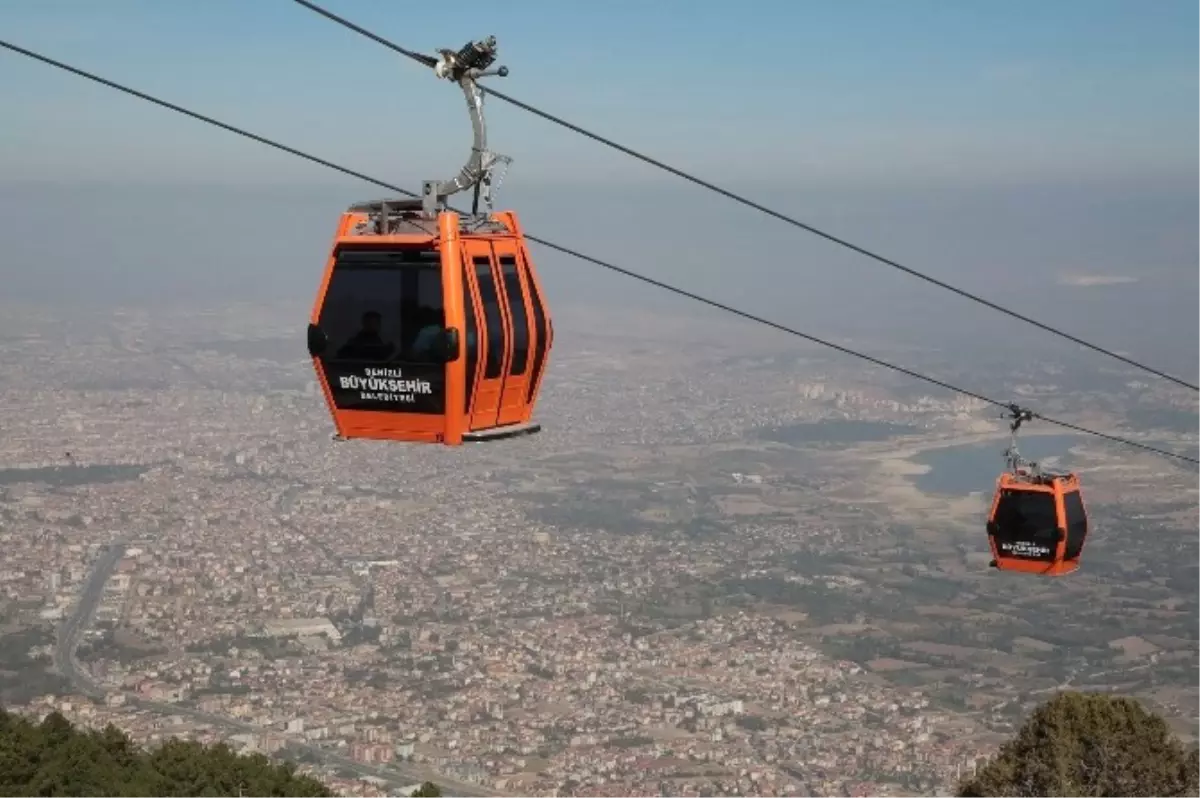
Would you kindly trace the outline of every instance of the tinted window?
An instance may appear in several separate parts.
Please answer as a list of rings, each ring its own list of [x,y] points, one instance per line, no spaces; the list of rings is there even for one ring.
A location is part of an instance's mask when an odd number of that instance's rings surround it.
[[[464,400],[464,412],[469,412],[476,384],[476,372],[478,361],[478,335],[473,293],[470,288],[471,284],[464,264],[463,269],[463,286],[465,321],[466,357],[466,390]]]
[[[505,291],[513,324],[513,353],[510,374],[515,375],[523,374],[527,365],[529,337],[527,317],[523,292],[515,258],[509,254],[499,258]]]
[[[1080,494],[1077,490],[1064,493],[1063,500],[1067,524],[1067,535],[1066,550],[1064,556],[1067,560],[1079,557],[1088,532],[1088,522]]]
[[[422,328],[429,325],[444,325],[444,315],[439,254],[433,251],[407,250],[342,250],[339,255],[324,298],[318,325],[329,341],[326,357],[330,359],[367,361],[402,360],[410,354]]]
[[[318,324],[329,342],[322,359],[327,384],[339,409],[432,414],[444,413],[444,365],[437,363],[429,342],[438,340],[428,333],[444,327],[440,257],[437,251],[344,249],[339,254],[324,297]]]
[[[548,338],[550,333],[539,292],[532,279],[529,282],[531,304],[533,309],[535,334],[533,367],[527,390],[527,402],[532,401],[543,364],[547,348]]]
[[[1004,490],[996,514],[996,528],[995,537],[1001,555],[1015,558],[1052,561],[1054,557],[1058,541],[1058,529],[1057,512],[1053,494],[1040,491]]]
[[[474,262],[480,296],[483,306],[487,336],[485,370],[485,378],[495,378],[501,375],[503,358],[507,345],[500,307],[489,258],[485,257],[475,257]]]

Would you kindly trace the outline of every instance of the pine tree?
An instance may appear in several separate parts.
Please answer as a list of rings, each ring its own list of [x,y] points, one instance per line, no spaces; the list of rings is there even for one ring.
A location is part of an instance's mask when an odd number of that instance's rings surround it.
[[[1179,796],[1200,794],[1200,752],[1194,747],[1189,750],[1170,731],[1165,721],[1132,699],[1104,694],[1066,691],[1036,709],[1015,736],[985,766],[959,786],[959,796]]]
[[[260,754],[242,756],[223,745],[210,746],[179,740],[170,740],[149,752],[136,746],[128,736],[111,725],[100,731],[78,730],[58,712],[51,712],[40,724],[0,709],[0,795],[83,796],[220,796],[242,794],[248,796],[333,796],[332,792],[318,780],[296,775],[294,764],[276,764]]]

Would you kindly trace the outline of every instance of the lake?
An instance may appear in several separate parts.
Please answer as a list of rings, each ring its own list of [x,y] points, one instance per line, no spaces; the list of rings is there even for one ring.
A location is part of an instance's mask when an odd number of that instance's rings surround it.
[[[882,441],[897,435],[921,432],[920,428],[914,426],[884,422],[843,419],[829,419],[816,422],[804,422],[761,429],[758,433],[761,439],[795,446],[839,444],[847,444]]]
[[[912,462],[931,467],[928,472],[917,477],[915,485],[925,493],[961,496],[978,491],[990,494],[994,489],[997,477],[1006,467],[1003,453],[1008,443],[1007,437],[981,443],[956,446],[927,451],[911,458]],[[1068,470],[1073,464],[1074,459],[1067,450],[1085,439],[1079,435],[1049,435],[1045,436],[1027,436],[1019,439],[1019,448],[1024,458],[1036,461],[1057,456],[1057,461],[1046,465],[1059,470]]]

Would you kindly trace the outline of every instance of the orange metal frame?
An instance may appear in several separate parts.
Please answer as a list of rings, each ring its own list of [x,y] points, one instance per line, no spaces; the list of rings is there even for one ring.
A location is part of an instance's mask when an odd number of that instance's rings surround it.
[[[377,235],[351,232],[369,220],[364,212],[347,212],[341,215],[311,314],[311,324],[318,325],[339,252],[342,248],[375,249],[416,245],[440,252],[445,327],[459,330],[460,356],[445,365],[445,413],[441,415],[342,409],[337,407],[321,357],[313,357],[315,372],[340,437],[453,445],[462,444],[466,432],[483,431],[531,422],[551,348],[553,334],[548,305],[515,213],[509,211],[492,214],[492,220],[503,225],[508,232],[461,233],[458,214],[444,210],[438,216],[438,235],[409,234]],[[514,351],[513,320],[500,261],[512,257],[521,288],[528,344],[525,366],[519,374],[510,374]],[[496,296],[503,332],[502,341],[488,341],[485,311],[475,270],[475,258],[485,258]],[[471,297],[478,340],[474,375],[467,375],[467,335],[465,294]],[[488,348],[502,346],[500,375],[484,379]],[[542,309],[544,323],[539,327],[534,310],[535,296]],[[545,349],[540,363],[535,364],[535,351],[539,345]]]
[[[1079,557],[1065,560],[1067,526],[1064,496],[1072,492],[1080,493],[1081,503],[1080,483],[1075,473],[1054,477],[1049,484],[1036,484],[1023,480],[1011,473],[1005,472],[999,477],[988,517],[988,523],[994,522],[1003,492],[1007,490],[1029,493],[1050,494],[1054,497],[1057,527],[1059,531],[1059,539],[1051,563],[1021,559],[1002,555],[993,535],[987,536],[994,561],[998,569],[1051,576],[1059,576],[1071,573],[1079,567]]]

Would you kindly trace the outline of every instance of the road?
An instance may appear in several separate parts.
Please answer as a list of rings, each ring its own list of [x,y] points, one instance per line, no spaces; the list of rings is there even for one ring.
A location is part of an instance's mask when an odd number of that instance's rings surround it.
[[[110,692],[97,683],[80,667],[75,655],[83,635],[89,626],[102,599],[105,586],[124,554],[126,543],[122,540],[109,546],[97,559],[80,594],[80,599],[73,613],[60,625],[53,658],[56,670],[70,681],[75,690],[90,697],[102,699]],[[367,765],[307,743],[305,739],[283,734],[291,748],[311,754],[324,764],[353,772],[358,775],[387,779],[389,790],[424,781],[434,781],[446,796],[500,796],[505,794],[475,784],[448,778],[427,768],[411,765]],[[268,731],[262,727],[178,704],[148,700],[134,693],[122,691],[127,703],[144,709],[170,715],[186,716],[232,732],[261,734]]]
[[[93,618],[102,597],[104,588],[124,553],[126,544],[123,540],[110,545],[95,562],[81,592],[79,601],[73,613],[60,625],[53,659],[56,670],[71,681],[77,690],[91,697],[104,698],[104,691],[79,668],[74,656],[83,635]]]

